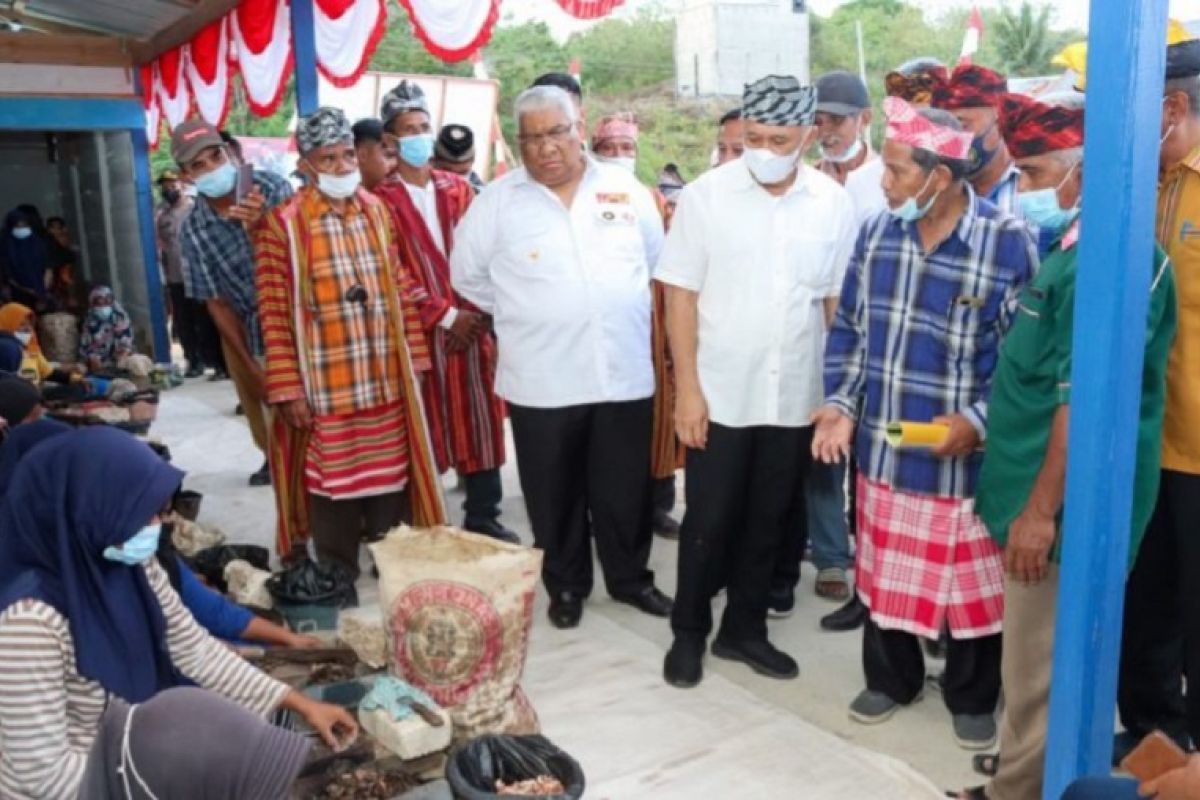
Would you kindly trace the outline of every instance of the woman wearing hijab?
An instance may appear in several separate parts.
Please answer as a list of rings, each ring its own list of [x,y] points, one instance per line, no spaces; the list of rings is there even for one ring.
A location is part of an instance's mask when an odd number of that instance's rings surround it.
[[[116,302],[112,289],[106,286],[97,286],[90,292],[88,313],[84,321],[81,335],[80,350],[81,359],[92,372],[112,371],[127,356],[134,354],[133,331],[129,317],[123,308]]]
[[[26,210],[16,207],[5,216],[3,230],[0,234],[0,275],[10,286],[14,299],[36,306],[44,302],[47,292],[46,288],[47,274],[51,268],[50,249],[46,240],[37,229],[38,220]]]
[[[94,798],[281,798],[299,770],[306,746],[291,734],[269,727],[261,717],[281,707],[303,716],[331,747],[341,748],[338,736],[355,736],[358,726],[344,709],[313,701],[251,667],[203,631],[186,611],[156,559],[163,513],[184,476],[138,440],[112,428],[96,427],[58,436],[37,446],[22,459],[0,507],[0,653],[13,669],[0,671],[0,796],[17,800],[90,800]],[[122,473],[122,490],[114,492],[111,477],[115,467]],[[187,680],[211,692],[176,689]]]
[[[40,347],[35,330],[35,316],[33,310],[27,306],[15,302],[0,306],[0,332],[9,333],[17,339],[23,348],[22,358],[18,371],[21,376],[38,386],[47,381],[66,384],[79,380],[72,373],[54,366],[45,357]]]

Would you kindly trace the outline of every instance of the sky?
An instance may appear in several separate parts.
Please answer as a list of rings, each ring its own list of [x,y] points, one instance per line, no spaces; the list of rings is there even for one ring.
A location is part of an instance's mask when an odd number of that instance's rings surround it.
[[[585,29],[587,24],[571,18],[552,0],[504,0],[502,7],[504,15],[516,22],[543,20],[547,22],[556,38],[564,39],[573,32]],[[1089,0],[1053,0],[1049,3],[1054,9],[1052,23],[1055,27],[1086,29]],[[1001,6],[1004,0],[921,0],[918,4],[934,15],[958,8],[969,8],[976,4],[983,8]],[[1170,14],[1184,21],[1200,20],[1200,0],[1170,0]],[[680,6],[686,0],[626,0],[625,5],[615,13],[620,17],[635,12],[638,8],[652,4],[668,9]],[[821,14],[828,14],[849,0],[809,0],[812,9]]]

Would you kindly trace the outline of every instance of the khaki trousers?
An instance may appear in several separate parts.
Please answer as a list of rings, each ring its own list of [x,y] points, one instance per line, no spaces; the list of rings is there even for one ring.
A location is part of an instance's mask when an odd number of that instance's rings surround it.
[[[266,409],[253,395],[250,389],[253,379],[252,373],[247,369],[235,351],[222,339],[221,344],[229,374],[235,385],[236,391],[256,445],[265,455],[268,450],[268,438],[269,426]]]
[[[1059,566],[1050,564],[1046,579],[1035,586],[1026,586],[1010,578],[1006,579],[1001,673],[1005,699],[1005,708],[1000,727],[999,771],[985,789],[989,800],[1035,800],[1042,797],[1054,639],[1057,594],[1059,585]]]

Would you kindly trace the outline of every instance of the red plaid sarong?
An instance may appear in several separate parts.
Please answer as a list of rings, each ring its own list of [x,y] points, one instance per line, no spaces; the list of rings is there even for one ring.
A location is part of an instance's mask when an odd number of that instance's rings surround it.
[[[974,501],[902,493],[858,477],[858,548],[856,568],[856,589],[880,628],[901,630],[928,638],[937,638],[946,620],[955,639],[972,639],[999,633],[1002,626],[1004,574],[1002,552],[974,512]]]

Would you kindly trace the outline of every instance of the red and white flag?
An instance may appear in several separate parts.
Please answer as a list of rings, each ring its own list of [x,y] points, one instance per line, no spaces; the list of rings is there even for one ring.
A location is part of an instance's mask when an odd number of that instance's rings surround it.
[[[470,57],[473,69],[473,74],[476,79],[483,80],[489,79],[488,71],[480,50],[476,50]]]
[[[570,62],[568,69],[568,73],[582,86],[582,70],[580,58],[573,58]]]
[[[984,30],[984,23],[979,7],[974,7],[972,11],[968,24],[959,61],[960,64],[971,64],[973,55],[977,52],[980,46]]]

